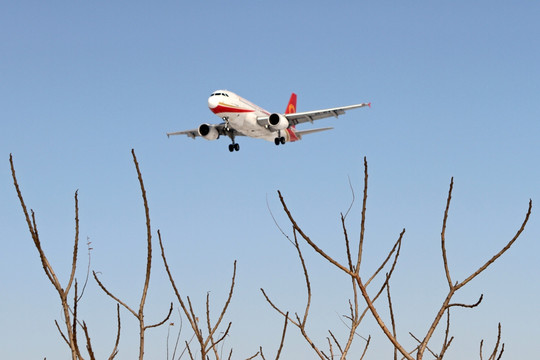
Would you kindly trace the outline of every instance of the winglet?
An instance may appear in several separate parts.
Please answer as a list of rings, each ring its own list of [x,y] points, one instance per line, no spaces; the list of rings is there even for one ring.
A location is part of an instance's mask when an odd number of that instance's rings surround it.
[[[371,107],[371,103],[370,101],[367,105],[370,109]]]

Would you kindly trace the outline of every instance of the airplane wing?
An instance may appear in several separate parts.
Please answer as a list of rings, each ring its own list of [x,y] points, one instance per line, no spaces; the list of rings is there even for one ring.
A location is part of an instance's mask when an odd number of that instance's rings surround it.
[[[225,135],[229,136],[230,133],[233,133],[235,137],[236,136],[243,136],[245,135],[233,129],[226,130],[225,122],[217,125],[213,125],[216,129],[218,131],[219,135]],[[198,128],[190,130],[182,131],[167,133],[167,137],[170,137],[172,135],[186,135],[191,138],[194,139],[200,136],[198,129]]]
[[[283,114],[289,121],[290,125],[296,125],[301,123],[310,122],[321,119],[331,117],[337,117],[343,114],[348,110],[367,106],[370,107],[372,103],[362,103],[348,106],[326,109],[311,111],[295,113],[287,114]],[[257,120],[259,124],[263,125],[267,124],[268,117],[258,117]]]
[[[171,136],[172,135],[186,135],[193,139],[194,139],[198,136],[200,136],[198,132],[198,129],[194,129],[192,130],[185,131],[181,131],[175,132],[167,133],[167,137]]]

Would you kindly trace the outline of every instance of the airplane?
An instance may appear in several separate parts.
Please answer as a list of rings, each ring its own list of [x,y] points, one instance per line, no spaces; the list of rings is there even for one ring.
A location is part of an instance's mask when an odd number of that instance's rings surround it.
[[[303,135],[334,129],[330,127],[302,130],[297,130],[295,125],[333,116],[337,117],[349,110],[366,106],[370,107],[372,103],[363,103],[340,107],[304,112],[296,112],[297,95],[292,93],[288,104],[284,113],[271,113],[230,91],[224,90],[217,90],[211,94],[208,100],[208,108],[224,121],[219,124],[202,123],[197,129],[167,133],[168,137],[172,135],[186,135],[194,139],[199,136],[207,140],[215,140],[222,136],[228,136],[232,142],[228,148],[230,152],[239,151],[240,147],[235,141],[236,136],[247,136],[272,141],[277,145],[300,140]]]

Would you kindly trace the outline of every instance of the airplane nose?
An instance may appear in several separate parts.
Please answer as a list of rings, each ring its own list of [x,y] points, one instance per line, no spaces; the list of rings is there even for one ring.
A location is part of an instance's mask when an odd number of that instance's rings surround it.
[[[211,109],[213,109],[217,107],[219,103],[217,96],[210,96],[208,100],[208,107]]]

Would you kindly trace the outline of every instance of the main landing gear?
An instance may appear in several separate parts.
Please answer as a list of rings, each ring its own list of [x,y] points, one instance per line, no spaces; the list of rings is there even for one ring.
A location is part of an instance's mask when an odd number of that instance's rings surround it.
[[[228,135],[231,139],[232,143],[231,145],[230,143],[228,148],[230,152],[237,151],[241,150],[240,149],[240,147],[238,143],[235,143],[235,136],[234,132],[230,131],[228,131]]]
[[[239,151],[240,148],[238,143],[233,143],[228,145],[230,146],[228,147],[230,152],[237,151]]]
[[[275,145],[277,146],[281,144],[285,145],[286,141],[285,137],[281,136],[281,131],[278,131],[278,138],[277,136],[274,140]]]

